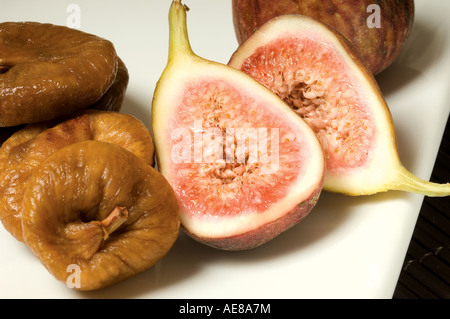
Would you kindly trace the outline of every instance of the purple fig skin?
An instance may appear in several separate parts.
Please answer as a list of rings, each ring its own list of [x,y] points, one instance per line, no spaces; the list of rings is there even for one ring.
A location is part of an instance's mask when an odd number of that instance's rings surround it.
[[[310,197],[301,203],[295,206],[291,211],[287,213],[281,218],[277,219],[270,223],[266,224],[242,234],[230,237],[214,238],[208,238],[200,237],[190,232],[183,228],[183,229],[186,234],[199,242],[211,247],[223,250],[238,251],[253,249],[258,247],[266,243],[297,224],[306,217],[315,206],[321,194],[323,183],[322,179],[322,183],[312,192]]]
[[[412,29],[414,18],[414,0],[344,0],[280,0],[275,2],[270,0],[232,0],[233,21],[236,35],[239,44],[245,41],[254,31],[271,18],[286,14],[301,14],[315,18],[340,33],[349,40],[356,49],[371,72],[375,75],[387,68],[393,62],[400,52]],[[373,26],[369,23],[374,21],[370,15],[377,13],[368,6],[374,4],[379,7],[380,19],[379,25]]]

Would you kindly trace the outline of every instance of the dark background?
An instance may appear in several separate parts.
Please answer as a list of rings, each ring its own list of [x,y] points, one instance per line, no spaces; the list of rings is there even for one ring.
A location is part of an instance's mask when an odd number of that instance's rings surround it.
[[[393,297],[395,299],[450,299],[450,197],[433,198],[429,197],[425,197],[408,250],[399,279]],[[450,127],[448,119],[431,178],[433,182],[446,183],[450,181]]]

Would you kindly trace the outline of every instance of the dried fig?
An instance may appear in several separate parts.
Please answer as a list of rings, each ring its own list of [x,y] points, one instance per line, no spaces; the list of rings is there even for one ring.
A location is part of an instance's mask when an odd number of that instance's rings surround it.
[[[115,80],[118,67],[118,58],[113,44],[109,41],[91,34],[66,27],[44,23],[30,22],[5,22],[0,24],[0,126],[12,126],[49,120],[60,116],[64,116],[86,108],[98,101],[107,91]]]
[[[173,191],[162,175],[140,158],[118,145],[96,141],[84,141],[64,147],[45,159],[33,172],[24,196],[22,221],[24,240],[41,262],[55,278],[79,290],[93,290],[105,287],[136,274],[152,266],[168,252],[178,237],[179,225],[178,206]],[[71,272],[77,267],[76,275]]]
[[[255,248],[271,240],[297,223],[308,215],[317,202],[323,182],[324,160],[321,147],[312,129],[272,92],[244,73],[222,64],[204,59],[194,54],[188,39],[186,21],[186,9],[179,0],[174,0],[171,6],[169,16],[169,54],[168,63],[155,89],[152,107],[152,121],[158,166],[175,191],[180,207],[183,228],[193,239],[216,248],[228,250],[239,250]]]
[[[116,144],[130,151],[144,160],[149,166],[154,164],[154,149],[152,139],[148,130],[143,123],[131,115],[115,112],[92,110],[88,110],[79,115],[69,118],[62,122],[50,121],[28,125],[15,133],[5,141],[0,149],[0,218],[6,230],[10,232],[17,240],[23,241],[21,224],[22,206],[23,195],[32,172],[44,159],[65,146],[84,140],[97,140]]]
[[[279,16],[268,21],[250,36],[234,53],[228,64],[250,75],[278,95],[301,117],[313,128],[320,140],[326,157],[325,190],[352,195],[367,195],[390,190],[398,190],[414,192],[430,196],[450,196],[450,184],[431,183],[420,179],[406,169],[400,161],[397,149],[395,131],[389,108],[373,76],[345,38],[324,24],[310,17],[293,14]]]
[[[117,112],[121,110],[122,105],[127,87],[128,86],[129,76],[128,70],[122,59],[118,58],[118,67],[117,74],[114,81],[111,86],[105,94],[99,100],[89,107],[90,108],[107,111],[115,111]]]
[[[389,66],[399,54],[412,29],[414,18],[414,0],[345,0],[279,0],[275,2],[270,0],[232,0],[232,6],[234,27],[239,44],[243,43],[254,31],[272,18],[288,14],[301,14],[317,19],[340,33],[350,41],[373,74],[378,74]]]

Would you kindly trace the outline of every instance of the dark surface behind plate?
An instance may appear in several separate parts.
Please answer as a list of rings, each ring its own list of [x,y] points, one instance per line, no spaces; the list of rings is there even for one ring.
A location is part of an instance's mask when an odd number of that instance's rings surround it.
[[[425,197],[409,247],[405,259],[393,297],[395,299],[450,299],[450,197],[440,198]],[[450,125],[448,120],[432,174],[431,180],[436,182],[445,183],[450,182]]]

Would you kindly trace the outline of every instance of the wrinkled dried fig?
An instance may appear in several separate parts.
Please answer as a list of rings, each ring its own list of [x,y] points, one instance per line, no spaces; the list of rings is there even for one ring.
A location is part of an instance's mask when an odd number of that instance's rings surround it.
[[[129,75],[128,70],[126,66],[123,61],[119,57],[118,62],[118,68],[116,77],[113,83],[106,93],[101,97],[101,99],[94,103],[90,108],[107,111],[115,111],[117,112],[121,110],[122,105],[129,80]]]
[[[86,140],[97,140],[119,145],[145,160],[148,165],[153,165],[154,157],[154,149],[152,139],[148,130],[143,123],[131,115],[114,112],[90,110],[61,122],[50,121],[26,126],[12,135],[9,139],[5,141],[0,149],[0,218],[6,230],[12,234],[18,241],[23,241],[21,222],[23,194],[33,170],[46,158],[63,147],[74,143]]]
[[[150,267],[166,254],[178,237],[179,229],[178,205],[173,191],[161,174],[137,156],[117,145],[96,141],[85,141],[70,145],[54,153],[38,166],[30,178],[23,202],[24,207],[22,220],[24,240],[41,262],[55,278],[80,290],[93,290],[105,287],[136,274]],[[77,274],[72,274],[72,270],[78,268]]]
[[[49,120],[60,116],[64,116],[86,108],[98,101],[107,91],[115,80],[118,69],[118,58],[113,44],[109,41],[88,33],[66,27],[44,23],[30,22],[5,22],[0,24],[0,126],[12,126]]]

